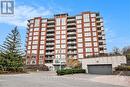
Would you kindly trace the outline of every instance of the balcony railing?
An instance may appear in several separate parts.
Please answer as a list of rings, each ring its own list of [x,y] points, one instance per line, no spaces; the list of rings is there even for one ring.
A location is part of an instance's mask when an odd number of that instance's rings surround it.
[[[77,21],[74,19],[67,19],[67,21]]]
[[[69,37],[66,39],[76,39],[76,37]]]
[[[47,36],[54,36],[54,34],[47,34]]]
[[[53,47],[47,47],[46,50],[53,50],[55,48]]]
[[[68,49],[76,49],[78,47],[74,46],[69,46]]]
[[[54,40],[54,38],[47,38],[49,39],[45,39],[48,40]]]

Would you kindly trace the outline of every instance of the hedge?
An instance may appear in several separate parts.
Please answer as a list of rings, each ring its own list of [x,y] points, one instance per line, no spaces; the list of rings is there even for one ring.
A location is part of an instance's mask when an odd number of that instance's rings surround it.
[[[71,74],[82,73],[86,73],[86,70],[84,69],[60,69],[62,70],[58,70],[56,71],[57,75],[62,75]]]
[[[130,66],[119,66],[114,68],[116,69],[114,70],[119,71],[130,71]]]

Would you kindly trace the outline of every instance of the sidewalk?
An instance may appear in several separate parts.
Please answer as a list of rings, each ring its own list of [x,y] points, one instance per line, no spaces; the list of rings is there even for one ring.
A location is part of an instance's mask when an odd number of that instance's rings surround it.
[[[116,75],[112,75],[108,76],[110,75],[106,76],[107,75],[103,76],[96,77],[92,79],[90,79],[91,81],[103,83],[115,85],[126,86],[126,87],[130,87],[130,76],[122,76]]]

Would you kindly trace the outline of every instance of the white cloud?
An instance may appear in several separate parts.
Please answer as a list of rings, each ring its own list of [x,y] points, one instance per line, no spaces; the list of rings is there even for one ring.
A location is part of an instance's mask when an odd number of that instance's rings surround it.
[[[21,6],[19,6],[15,7],[15,14],[12,16],[7,15],[9,16],[0,16],[0,23],[5,23],[13,25],[26,27],[27,23],[27,20],[31,18],[36,17],[43,16],[41,17],[46,16],[47,16],[51,14],[51,11],[50,10],[43,7],[36,7],[38,8],[34,7],[25,5]]]

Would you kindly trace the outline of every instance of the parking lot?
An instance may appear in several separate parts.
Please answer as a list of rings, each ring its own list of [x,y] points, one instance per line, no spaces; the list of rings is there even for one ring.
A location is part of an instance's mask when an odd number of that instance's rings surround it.
[[[128,87],[130,85],[128,81],[130,81],[130,77],[124,77],[108,75],[109,76],[103,75],[97,75],[81,74],[69,75],[61,76],[57,76],[55,72],[51,72],[49,71],[47,72],[38,72],[26,74],[22,74],[8,75],[0,75],[0,87]]]

